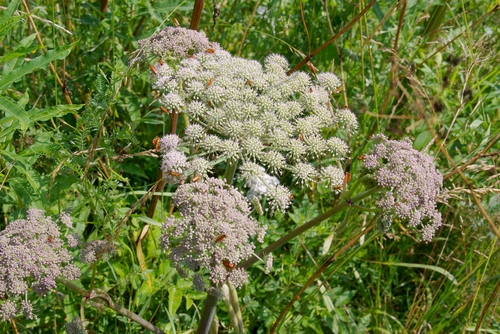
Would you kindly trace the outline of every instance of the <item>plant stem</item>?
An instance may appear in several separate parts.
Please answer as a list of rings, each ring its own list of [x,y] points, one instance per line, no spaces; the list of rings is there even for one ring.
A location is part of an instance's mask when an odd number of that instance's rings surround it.
[[[138,315],[125,308],[118,304],[113,303],[110,298],[101,298],[104,302],[96,301],[88,301],[88,305],[89,304],[96,308],[105,307],[112,309],[118,313],[136,322],[145,328],[155,333],[160,334],[164,334],[164,332],[149,322]],[[65,286],[69,289],[77,293],[83,297],[87,298],[89,295],[88,291],[65,279],[59,278],[55,280],[61,284]]]
[[[239,267],[246,268],[258,261],[258,258],[261,258],[275,250],[294,238],[303,233],[309,229],[315,226],[354,203],[363,199],[373,194],[379,190],[377,186],[359,195],[348,200],[342,202],[336,206],[325,212],[319,215],[313,219],[297,228],[273,243],[264,249],[260,251],[257,255],[252,257],[248,260],[237,266]]]
[[[195,0],[195,3],[193,8],[193,12],[191,18],[190,29],[193,30],[198,30],[199,23],[201,19],[202,12],[203,10],[204,0]]]
[[[203,310],[198,328],[195,334],[208,334],[212,322],[214,317],[218,300],[217,296],[207,292],[207,298]]]

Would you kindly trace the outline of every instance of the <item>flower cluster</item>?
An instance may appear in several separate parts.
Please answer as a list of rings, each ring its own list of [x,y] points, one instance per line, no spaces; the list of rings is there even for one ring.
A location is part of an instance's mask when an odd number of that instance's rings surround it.
[[[199,52],[208,48],[219,48],[219,44],[209,42],[209,41],[204,34],[196,31],[182,28],[167,27],[149,38],[138,41],[139,47],[138,51],[131,61],[132,64],[139,61],[144,57],[152,56],[160,59],[177,58],[183,58],[191,54]]]
[[[80,276],[80,271],[72,262],[72,256],[64,247],[59,227],[50,217],[46,217],[42,210],[30,209],[27,214],[27,219],[16,220],[8,225],[0,234],[0,320],[8,320],[14,317],[21,311],[27,317],[31,319],[36,318],[32,311],[32,305],[24,296],[30,289],[42,295],[56,286],[56,278],[63,277],[71,280],[76,279]],[[61,215],[61,221],[67,226],[72,226],[68,215]]]
[[[109,259],[116,250],[115,246],[112,244],[108,244],[108,242],[104,240],[94,240],[84,244],[80,252],[80,260],[84,263],[91,264],[98,260],[99,257],[105,260]]]
[[[265,234],[265,228],[259,227],[258,222],[249,216],[250,208],[246,199],[241,195],[237,189],[218,179],[209,178],[202,181],[179,186],[174,196],[174,204],[179,208],[181,217],[177,218],[169,217],[163,225],[161,241],[163,248],[169,250],[171,260],[180,274],[185,277],[190,276],[186,268],[195,272],[194,277],[195,288],[200,291],[208,290],[202,275],[208,270],[210,282],[212,286],[220,287],[227,280],[237,288],[247,282],[247,274],[243,268],[236,268],[237,264],[249,258],[254,253],[254,245],[249,238],[256,235],[259,242],[262,242]]]
[[[376,143],[372,152],[364,157],[363,164],[368,174],[370,174],[379,186],[385,188],[377,203],[378,207],[383,211],[382,218],[384,229],[388,228],[389,223],[396,217],[409,222],[410,226],[414,227],[421,226],[423,240],[427,242],[431,240],[435,232],[441,225],[441,216],[436,207],[436,198],[441,191],[443,179],[441,174],[437,171],[430,156],[413,149],[411,141],[407,139],[402,141],[389,140],[383,135],[377,135],[372,138]]]
[[[265,182],[265,175],[279,177],[290,173],[297,184],[311,188],[315,182],[324,182],[335,192],[341,191],[343,178],[337,176],[349,152],[348,145],[342,138],[357,131],[358,125],[355,115],[347,108],[335,109],[330,101],[332,94],[340,90],[341,82],[333,73],[320,73],[314,78],[304,72],[298,72],[288,75],[289,63],[282,55],[270,54],[262,64],[256,61],[234,57],[218,46],[199,43],[189,50],[199,50],[192,53],[179,52],[177,61],[162,57],[161,52],[151,52],[159,60],[153,67],[154,81],[153,86],[160,94],[159,101],[168,112],[186,113],[189,123],[182,136],[182,146],[190,153],[189,157],[181,156],[178,149],[165,151],[163,162],[183,164],[202,157],[203,168],[209,168],[198,175],[208,178],[208,171],[216,164],[224,162],[226,166],[240,164],[242,174],[246,163],[253,163],[265,168],[259,177],[269,190],[279,184]],[[178,43],[174,40],[187,32],[183,28],[169,28],[169,48],[175,51],[178,44],[185,45],[184,41]],[[140,45],[153,45],[162,39],[155,35]],[[180,168],[171,170],[182,179],[190,176]],[[281,196],[274,208],[280,210],[288,206]],[[339,168],[324,168],[322,161],[332,162]],[[273,192],[284,195],[283,188]],[[196,32],[189,31],[193,41]],[[260,192],[267,196],[270,192]],[[169,54],[178,54],[171,50]],[[200,39],[207,38],[201,34]]]

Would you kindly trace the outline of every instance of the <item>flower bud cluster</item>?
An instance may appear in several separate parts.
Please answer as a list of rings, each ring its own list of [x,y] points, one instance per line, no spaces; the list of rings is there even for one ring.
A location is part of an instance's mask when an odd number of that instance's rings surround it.
[[[161,239],[162,247],[170,251],[170,257],[174,265],[180,274],[185,277],[191,275],[186,269],[195,272],[194,277],[195,288],[200,291],[208,290],[202,275],[208,270],[211,285],[219,287],[227,280],[237,288],[247,282],[247,274],[242,267],[237,269],[236,265],[252,256],[254,251],[254,245],[250,238],[257,235],[257,241],[262,242],[265,234],[265,228],[259,227],[258,222],[249,216],[250,208],[247,200],[241,195],[237,189],[218,179],[209,178],[198,182],[185,184],[178,187],[173,199],[175,204],[180,210],[180,218],[169,217],[163,225]]]
[[[42,210],[30,209],[27,214],[27,218],[17,220],[9,224],[0,234],[0,320],[7,321],[21,312],[28,318],[32,319],[36,318],[32,311],[32,306],[28,299],[24,297],[30,289],[41,295],[56,287],[56,278],[61,277],[72,280],[80,277],[80,271],[72,262],[72,256],[65,247],[59,227],[50,217],[46,217]],[[63,214],[60,221],[65,225],[71,228],[71,221],[69,215]]]
[[[161,94],[159,101],[168,112],[185,113],[189,119],[189,124],[182,135],[182,144],[191,155],[185,159],[172,151],[165,151],[164,162],[185,164],[196,157],[202,156],[213,163],[237,164],[253,163],[265,168],[265,175],[279,177],[286,173],[292,175],[296,183],[311,188],[315,182],[324,182],[336,193],[341,188],[343,179],[338,179],[338,173],[349,152],[348,146],[342,138],[357,131],[358,125],[355,115],[347,108],[335,109],[330,102],[331,95],[341,90],[341,82],[333,73],[320,73],[314,78],[302,71],[288,75],[289,63],[282,55],[270,54],[262,64],[256,61],[234,57],[218,46],[191,42],[197,46],[189,48],[198,52],[176,52],[177,43],[184,46],[184,42],[175,43],[174,39],[187,33],[185,28],[169,28],[169,54],[179,55],[177,61],[162,58],[161,52],[151,52],[159,60],[154,66],[154,88]],[[274,209],[281,210],[288,206],[281,195]],[[321,161],[334,161],[339,168],[323,168]],[[140,45],[152,45],[161,40],[156,35]],[[267,185],[269,189],[278,186],[273,182]],[[282,188],[274,194],[285,194]],[[182,173],[179,167],[174,174]],[[188,34],[197,34],[190,30]],[[199,50],[203,45],[207,48]]]
[[[149,38],[138,41],[139,46],[138,50],[132,59],[131,64],[133,64],[143,59],[142,58],[151,56],[156,58],[163,59],[175,58],[176,59],[183,58],[191,54],[199,52],[208,48],[219,48],[219,44],[210,42],[203,33],[192,30],[171,27],[167,27]]]
[[[382,219],[383,230],[387,230],[391,223],[396,217],[409,223],[412,228],[420,226],[423,240],[427,242],[431,240],[435,232],[441,225],[441,215],[436,208],[436,198],[442,189],[443,177],[436,169],[431,157],[414,149],[410,140],[406,139],[402,141],[390,140],[383,135],[377,135],[372,138],[376,143],[372,152],[364,156],[363,165],[367,173],[371,175],[378,185],[384,189],[381,196],[376,203],[383,212]]]

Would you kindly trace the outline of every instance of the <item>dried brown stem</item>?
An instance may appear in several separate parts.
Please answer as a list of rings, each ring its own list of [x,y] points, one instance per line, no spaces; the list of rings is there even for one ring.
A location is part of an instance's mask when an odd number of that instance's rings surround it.
[[[201,20],[202,11],[203,11],[204,0],[195,0],[195,2],[191,18],[190,29],[194,30],[198,30],[200,20]]]

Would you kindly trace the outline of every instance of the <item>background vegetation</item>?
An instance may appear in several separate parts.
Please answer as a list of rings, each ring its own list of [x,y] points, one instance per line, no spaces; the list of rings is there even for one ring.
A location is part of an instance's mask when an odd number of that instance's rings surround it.
[[[500,269],[498,227],[500,219],[499,160],[500,112],[499,7],[490,1],[335,1],[220,1],[220,14],[214,27],[212,1],[206,2],[199,29],[234,55],[260,60],[270,53],[282,53],[293,66],[344,28],[367,6],[372,6],[363,17],[310,60],[319,71],[331,71],[341,77],[345,86],[336,106],[347,106],[357,114],[361,132],[350,140],[354,181],[359,157],[370,150],[370,135],[381,132],[392,139],[412,138],[415,147],[429,153],[444,176],[446,193],[439,207],[444,224],[432,243],[419,243],[414,234],[396,222],[387,235],[370,234],[345,249],[372,216],[350,208],[277,250],[272,274],[264,275],[261,264],[250,267],[251,283],[239,292],[245,326],[252,333],[267,333],[283,309],[323,262],[337,252],[341,253],[320,278],[301,295],[282,320],[279,332],[292,333],[417,333],[500,332]],[[109,261],[98,263],[94,286],[107,292],[114,302],[122,305],[167,332],[187,332],[196,326],[205,296],[191,291],[190,282],[180,279],[158,247],[159,227],[170,209],[170,196],[175,189],[167,186],[160,194],[156,211],[148,213],[151,201],[143,197],[156,182],[160,163],[154,152],[153,138],[169,132],[171,119],[159,109],[151,90],[149,69],[129,70],[130,53],[137,49],[137,41],[168,25],[189,27],[194,1],[36,1],[4,1],[0,21],[0,112],[0,175],[1,229],[14,220],[24,217],[27,208],[37,207],[53,215],[69,211],[85,241],[112,237],[119,250]],[[32,333],[64,332],[64,324],[80,313],[81,296],[64,289],[34,301],[38,320],[16,319],[17,331]],[[294,207],[290,213],[261,221],[270,226],[266,244],[331,207],[335,197],[323,188],[313,193],[294,193]],[[88,307],[84,310],[92,333],[138,333],[143,327],[108,309],[101,311]],[[233,332],[221,302],[219,316],[222,332]],[[82,265],[82,287],[87,290],[93,270]],[[0,323],[0,332],[13,332],[13,323]]]

